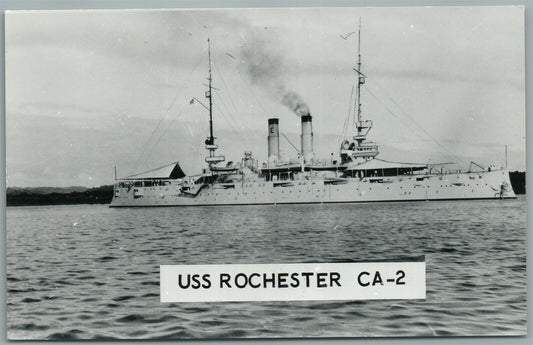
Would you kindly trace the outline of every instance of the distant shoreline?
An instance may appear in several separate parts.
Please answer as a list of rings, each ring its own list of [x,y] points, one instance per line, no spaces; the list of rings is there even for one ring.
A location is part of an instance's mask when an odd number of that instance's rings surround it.
[[[36,206],[59,205],[94,204],[108,204],[112,201],[113,193],[113,185],[106,185],[95,188],[75,187],[62,188],[58,187],[22,188],[7,188],[6,193],[6,202],[7,206]]]
[[[9,188],[6,191],[6,202],[7,206],[36,206],[59,205],[94,204],[107,204],[111,203],[113,196],[113,185],[106,185],[95,188],[77,187],[67,187],[63,188],[59,187]],[[510,173],[510,180],[514,190],[517,195],[526,193],[526,172],[515,171]]]

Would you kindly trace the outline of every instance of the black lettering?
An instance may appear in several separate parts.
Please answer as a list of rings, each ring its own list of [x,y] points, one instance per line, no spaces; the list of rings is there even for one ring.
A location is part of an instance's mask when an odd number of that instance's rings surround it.
[[[249,285],[253,288],[258,288],[260,287],[260,283],[254,284],[252,282],[252,278],[255,277],[259,277],[261,276],[257,273],[252,273],[249,278]]]
[[[194,274],[192,277],[192,282],[191,287],[194,289],[199,289],[201,285],[200,281],[199,280],[200,277],[199,274]]]
[[[244,273],[240,273],[235,276],[235,285],[239,288],[243,288],[247,286],[248,280],[247,276]],[[239,277],[243,277],[244,279],[244,280],[243,284],[239,284]]]
[[[278,287],[281,288],[288,288],[288,285],[286,280],[288,276],[288,273],[279,273],[278,276]]]
[[[399,276],[396,280],[396,284],[399,285],[404,285],[405,283],[405,282],[401,280],[405,277],[405,274],[403,270],[398,270],[396,273],[397,277],[399,274]]]
[[[376,271],[372,284],[372,286],[376,285],[378,283],[381,285],[383,285],[383,282],[380,274],[379,271]]]
[[[317,287],[319,288],[323,288],[327,287],[326,280],[326,276],[329,274],[327,273],[317,273]]]
[[[298,275],[300,274],[296,273],[292,273],[291,275],[291,279],[292,281],[290,285],[290,286],[295,288],[299,286],[299,282]]]
[[[335,284],[339,287],[341,287],[341,284],[339,283],[340,275],[338,272],[331,272],[330,275],[330,286],[333,286],[333,283],[337,283]]]
[[[227,284],[225,285],[229,288],[231,288],[230,284],[229,283],[231,276],[229,274],[225,273],[221,273],[220,276],[220,288],[223,288],[223,284]]]
[[[311,272],[303,272],[300,274],[306,278],[306,287],[310,287],[310,281],[309,277],[313,275],[315,273]]]
[[[272,287],[274,288],[276,287],[275,282],[275,274],[273,273],[271,274],[271,278],[269,279],[267,278],[267,274],[265,273],[263,273],[263,287],[266,288],[268,283],[272,283]]]
[[[178,284],[180,288],[184,289],[188,289],[190,285],[190,276],[191,275],[187,274],[187,284],[183,284],[182,279],[182,274],[179,274],[178,277]]]
[[[211,287],[210,274],[204,274],[202,277],[202,278],[204,282],[202,285],[203,288],[207,289]]]
[[[363,275],[369,276],[370,274],[368,272],[364,271],[359,274],[357,280],[358,278],[358,281],[359,285],[364,286],[369,286],[370,284],[369,282],[363,283],[361,279]]]

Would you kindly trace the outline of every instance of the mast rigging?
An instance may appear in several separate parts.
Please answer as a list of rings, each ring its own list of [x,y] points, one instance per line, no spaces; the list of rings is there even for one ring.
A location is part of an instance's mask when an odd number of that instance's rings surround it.
[[[215,140],[213,126],[213,112],[212,89],[213,89],[212,82],[212,64],[210,46],[210,38],[207,39],[208,45],[209,74],[208,79],[208,89],[205,94],[209,101],[209,136],[205,142],[205,147],[209,152],[209,157],[206,157],[205,160],[208,164],[210,169],[213,170],[213,165],[214,165],[225,160],[225,158],[223,155],[219,156],[215,156],[215,152],[218,147],[215,143]]]
[[[358,60],[357,61],[357,69],[353,69],[358,73],[357,92],[357,124],[356,122],[357,130],[357,134],[360,135],[362,129],[360,125],[361,121],[361,103],[360,99],[361,93],[361,85],[364,84],[364,77],[361,72],[361,54],[360,50],[361,46],[361,18],[359,18],[358,38],[357,55]]]
[[[208,139],[210,145],[214,145],[213,123],[212,112],[212,66],[210,48],[210,38],[208,38],[208,53],[209,65],[208,90],[205,97],[209,99],[209,123],[210,135]]]

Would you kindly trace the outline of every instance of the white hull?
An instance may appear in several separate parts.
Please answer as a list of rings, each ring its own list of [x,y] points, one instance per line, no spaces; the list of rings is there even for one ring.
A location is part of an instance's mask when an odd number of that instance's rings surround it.
[[[508,170],[460,173],[397,176],[377,178],[348,178],[345,183],[339,184],[324,183],[325,179],[319,177],[297,180],[270,182],[253,178],[232,184],[231,189],[225,184],[214,183],[204,187],[195,195],[180,193],[181,184],[171,180],[165,185],[144,187],[146,186],[115,187],[115,194],[110,207],[188,206],[248,205],[283,204],[327,203],[390,202],[427,200],[493,199],[516,197],[510,183]]]

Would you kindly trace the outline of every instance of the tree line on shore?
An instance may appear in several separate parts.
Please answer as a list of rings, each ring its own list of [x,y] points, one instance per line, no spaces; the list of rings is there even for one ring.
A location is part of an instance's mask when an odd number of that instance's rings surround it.
[[[113,196],[113,185],[105,185],[94,188],[73,187],[61,188],[48,187],[30,188],[7,188],[6,195],[6,202],[7,206],[27,206],[50,205],[94,204],[109,204]]]

